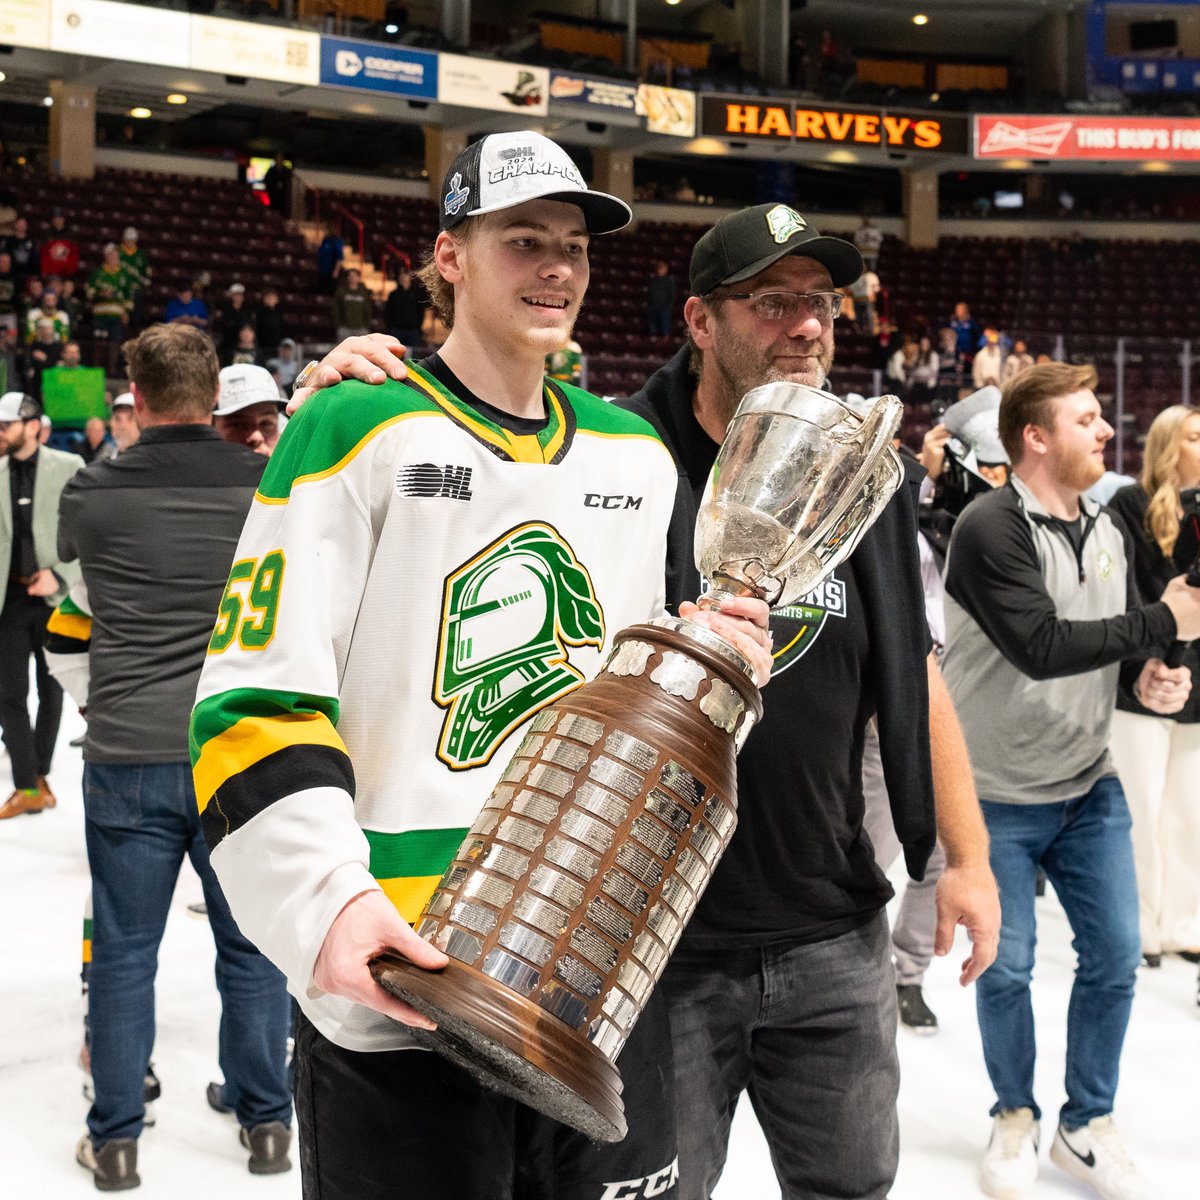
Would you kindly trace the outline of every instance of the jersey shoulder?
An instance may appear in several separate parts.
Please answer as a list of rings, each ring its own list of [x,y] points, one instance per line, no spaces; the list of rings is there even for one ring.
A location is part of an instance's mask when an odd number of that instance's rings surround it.
[[[371,385],[351,380],[317,392],[291,419],[271,457],[259,489],[261,497],[286,500],[293,485],[304,479],[333,474],[347,465],[369,441],[407,419],[442,415],[437,405],[419,391],[399,381],[389,380],[382,384]]]
[[[570,384],[554,381],[553,385],[561,390],[570,403],[576,417],[577,429],[582,432],[612,437],[646,438],[663,445],[659,432],[646,420],[640,416]]]

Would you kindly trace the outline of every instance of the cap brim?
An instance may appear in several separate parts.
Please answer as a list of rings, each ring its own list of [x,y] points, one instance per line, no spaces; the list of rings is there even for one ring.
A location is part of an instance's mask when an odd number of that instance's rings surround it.
[[[260,396],[248,399],[236,401],[226,407],[217,407],[212,412],[212,416],[227,416],[257,404],[275,403],[281,412],[286,402],[280,397]]]
[[[537,196],[525,196],[513,201],[475,208],[464,214],[464,218],[502,211],[538,200],[551,200],[575,205],[583,211],[588,232],[597,235],[613,232],[625,227],[632,221],[632,211],[626,203],[611,194],[590,190],[558,192]]]
[[[720,286],[741,282],[751,278],[781,259],[792,255],[811,258],[819,262],[829,270],[833,287],[849,286],[863,274],[863,261],[860,253],[853,244],[838,238],[823,236],[818,236],[796,244],[780,246],[778,250],[757,260],[741,271],[721,281]]]

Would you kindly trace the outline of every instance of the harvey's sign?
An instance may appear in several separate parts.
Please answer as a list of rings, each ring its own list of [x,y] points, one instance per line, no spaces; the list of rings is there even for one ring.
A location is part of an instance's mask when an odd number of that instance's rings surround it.
[[[857,109],[762,98],[707,96],[702,99],[701,134],[731,140],[789,141],[829,147],[848,146],[896,151],[932,151],[947,154],[964,154],[969,150],[967,117],[890,109]]]

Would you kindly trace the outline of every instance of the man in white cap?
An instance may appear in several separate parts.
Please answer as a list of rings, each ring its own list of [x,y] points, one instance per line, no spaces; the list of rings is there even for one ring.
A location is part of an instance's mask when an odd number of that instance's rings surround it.
[[[62,691],[47,670],[43,649],[46,626],[54,607],[65,597],[69,585],[79,578],[78,563],[61,561],[57,544],[60,496],[69,479],[85,465],[79,457],[40,445],[41,407],[33,398],[19,392],[8,392],[0,396],[0,517],[0,562],[8,563],[7,582],[0,610],[0,725],[11,762],[14,790],[0,808],[0,820],[55,807],[56,801],[47,781],[61,717]],[[27,706],[30,658],[35,660],[38,701],[37,721],[31,725]]]
[[[214,427],[223,440],[242,444],[265,456],[270,456],[282,432],[281,403],[278,387],[270,373],[265,368],[249,364],[237,364],[220,370],[220,387],[217,406],[214,410]]]
[[[111,408],[110,431],[119,453],[123,452],[139,440],[140,430],[136,417],[134,397],[131,392],[123,392],[113,400]]]
[[[421,968],[439,969],[448,958],[411,929],[526,730],[529,718],[596,670],[611,632],[663,611],[666,542],[678,472],[650,424],[543,374],[545,356],[568,341],[589,280],[589,240],[627,225],[631,211],[617,198],[590,190],[564,150],[536,132],[493,134],[468,147],[452,164],[441,192],[441,229],[423,280],[452,332],[441,350],[378,389],[347,382],[323,394],[294,417],[268,466],[243,533],[197,695],[191,734],[197,795],[216,870],[239,926],[286,974],[299,1006],[295,1084],[305,1196],[332,1200],[409,1194],[427,1200],[504,1200],[532,1194],[566,1200],[675,1195],[677,1172],[669,1040],[661,998],[654,992],[619,1059],[630,1133],[618,1144],[600,1145],[488,1089],[437,1054],[415,1053],[409,1026],[428,1030],[432,1023],[376,984],[367,963],[383,947],[395,947]],[[448,649],[461,622],[477,615],[446,582],[481,563],[515,585],[459,677]],[[736,643],[767,677],[766,605],[743,598],[707,614],[686,603],[681,610]],[[627,493],[639,502],[618,510],[586,505],[588,492]],[[540,628],[554,630],[547,648],[529,639]]]

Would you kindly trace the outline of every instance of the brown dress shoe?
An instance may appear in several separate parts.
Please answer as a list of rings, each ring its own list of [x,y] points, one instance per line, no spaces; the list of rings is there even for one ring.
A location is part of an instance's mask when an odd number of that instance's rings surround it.
[[[27,813],[34,814],[42,812],[46,806],[40,791],[30,794],[20,789],[15,789],[0,808],[0,820],[14,817]]]
[[[137,1141],[131,1138],[117,1139],[107,1142],[97,1150],[93,1145],[89,1134],[85,1134],[77,1146],[76,1161],[92,1172],[95,1186],[98,1190],[107,1191],[129,1190],[140,1186],[140,1178],[137,1173]]]
[[[38,787],[39,797],[44,801],[43,806],[44,809],[50,809],[56,807],[57,803],[56,797],[50,788],[46,776],[38,776]]]
[[[240,1143],[251,1151],[248,1167],[250,1173],[258,1175],[281,1173],[290,1170],[292,1165],[288,1155],[291,1137],[291,1130],[279,1120],[250,1127],[242,1127],[240,1131]]]

